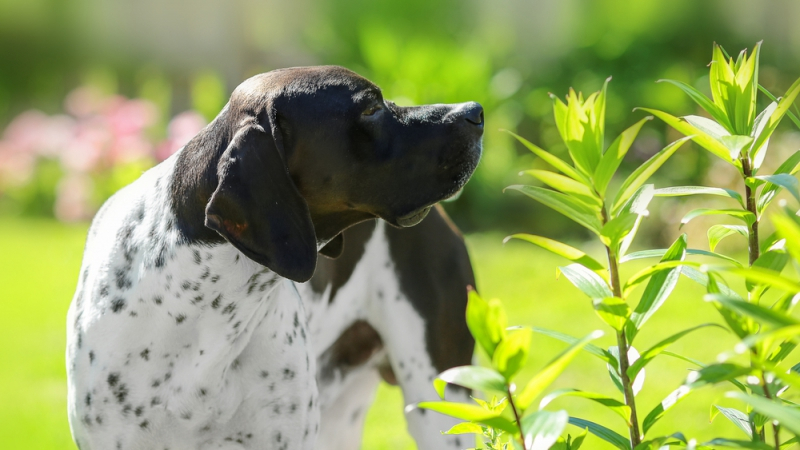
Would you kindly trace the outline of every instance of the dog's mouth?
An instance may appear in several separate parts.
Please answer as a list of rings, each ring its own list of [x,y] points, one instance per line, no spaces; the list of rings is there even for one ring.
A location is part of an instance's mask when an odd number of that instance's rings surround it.
[[[404,216],[402,216],[396,219],[396,224],[401,227],[410,227],[414,226],[418,224],[427,216],[431,209],[433,205],[427,206],[421,209]]]

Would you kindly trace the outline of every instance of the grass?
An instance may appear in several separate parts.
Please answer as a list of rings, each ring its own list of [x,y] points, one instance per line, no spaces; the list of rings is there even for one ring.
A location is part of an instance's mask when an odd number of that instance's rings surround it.
[[[86,230],[85,225],[67,226],[53,222],[0,217],[0,339],[0,441],[5,449],[73,449],[66,417],[66,390],[64,360],[66,313],[77,279]],[[482,296],[501,298],[508,308],[511,324],[534,325],[580,336],[604,326],[591,310],[589,301],[564,279],[556,280],[556,267],[564,261],[523,243],[501,244],[501,235],[486,234],[467,236]],[[678,430],[701,441],[720,435],[741,439],[745,436],[721,417],[709,424],[711,404],[732,405],[722,396],[726,389],[716,388],[701,391],[673,408],[652,431],[668,434]],[[688,325],[719,320],[713,308],[701,300],[701,290],[684,279],[673,295],[645,328],[634,344],[640,351]],[[413,443],[406,433],[402,410],[402,398],[398,389],[381,384],[375,404],[368,415],[363,448],[383,450],[414,449]],[[645,387],[639,397],[640,415],[644,416],[686,377],[688,364],[664,357],[649,365]],[[603,365],[593,357],[583,353],[553,387],[571,387],[617,395]],[[688,336],[673,346],[673,351],[708,362],[713,361],[717,354],[732,347],[734,340],[719,329],[709,328]],[[625,435],[621,419],[582,399],[559,399],[547,408],[566,408],[573,415],[594,420]],[[527,373],[532,374],[564,348],[564,344],[543,336],[536,336]],[[603,450],[611,447],[590,436],[583,448]],[[602,346],[613,345],[613,337],[609,333],[599,341]],[[630,274],[636,267],[623,267]]]

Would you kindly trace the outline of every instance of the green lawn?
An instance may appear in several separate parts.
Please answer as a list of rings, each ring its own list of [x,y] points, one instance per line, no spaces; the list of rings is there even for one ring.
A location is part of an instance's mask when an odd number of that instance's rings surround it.
[[[66,311],[74,289],[81,259],[86,227],[62,225],[54,222],[0,218],[0,405],[0,440],[4,449],[73,449],[66,417],[66,394],[64,360]],[[584,297],[564,279],[555,280],[556,268],[562,261],[524,243],[501,244],[501,236],[488,234],[467,237],[482,296],[500,298],[508,307],[512,324],[536,325],[580,336],[603,326]],[[681,281],[674,295],[649,323],[635,344],[641,350],[683,327],[717,319],[714,309],[700,300],[700,290],[688,281]],[[678,429],[702,441],[720,434],[730,437],[743,438],[735,428],[720,419],[709,425],[710,405],[715,402],[725,405],[724,390],[707,389],[673,408],[653,431],[668,433]],[[413,443],[406,434],[402,414],[402,400],[398,389],[383,385],[368,417],[364,441],[364,449],[414,449]],[[642,417],[681,382],[687,372],[687,364],[665,357],[650,364],[640,403]],[[557,387],[572,387],[615,394],[615,390],[602,364],[595,358],[585,354],[580,356],[557,382]],[[711,362],[720,351],[730,349],[734,341],[720,329],[705,329],[674,345],[673,351]],[[562,399],[553,403],[549,408],[565,407],[575,416],[591,418],[623,433],[621,419],[581,399]],[[536,336],[529,369],[530,374],[564,348],[564,344],[545,337]],[[589,438],[583,448],[600,449],[612,448],[601,441]],[[613,338],[607,336],[599,343],[612,346]]]

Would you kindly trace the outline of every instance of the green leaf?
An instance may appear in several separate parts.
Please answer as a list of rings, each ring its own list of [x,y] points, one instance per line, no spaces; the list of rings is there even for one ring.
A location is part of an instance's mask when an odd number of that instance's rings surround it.
[[[614,365],[618,365],[615,357],[605,350],[592,344],[587,343],[583,345],[583,350],[595,356],[607,364]],[[558,332],[551,330],[538,327],[533,327],[532,330],[537,333],[553,338],[572,345],[579,343],[582,339],[577,338]]]
[[[785,250],[781,249],[774,249],[762,253],[752,266],[763,270],[772,272],[777,275],[781,272],[789,260],[789,256]],[[746,283],[746,287],[748,291],[752,291],[761,284],[748,280]]]
[[[716,156],[727,162],[732,164],[741,169],[741,163],[737,160],[731,160],[728,148],[720,141],[698,129],[685,120],[676,117],[664,112],[652,109],[644,108],[638,108],[656,116],[675,129],[687,136],[691,136],[692,140]]]
[[[506,395],[508,390],[504,377],[495,370],[478,366],[461,366],[449,369],[439,374],[433,383],[436,391],[442,400],[445,396],[445,389],[447,384],[453,384],[475,390],[482,391],[494,392]]]
[[[595,310],[599,317],[607,324],[616,330],[621,331],[624,327],[630,314],[630,309],[625,301],[617,297],[608,297],[603,299],[593,299],[593,305]]]
[[[774,288],[783,290],[788,293],[795,293],[800,292],[800,285],[793,281],[787,278],[774,273],[774,272],[756,267],[749,268],[717,266],[707,268],[708,271],[717,271],[730,273],[741,277],[752,282],[771,285]]]
[[[668,395],[665,399],[649,412],[643,421],[642,426],[643,432],[646,434],[655,423],[662,418],[667,411],[681,400],[688,394],[691,392],[691,388],[685,385],[682,385]]]
[[[764,187],[757,201],[757,210],[760,216],[764,212],[774,198],[780,191],[783,188],[779,185],[771,183],[767,183]],[[800,169],[800,150],[792,155],[786,160],[776,169],[775,174],[785,174],[792,175]]]
[[[800,182],[792,175],[785,173],[781,173],[777,174],[759,176],[748,178],[748,180],[759,180],[768,182],[786,189],[792,196],[800,202]]]
[[[557,241],[544,237],[529,234],[519,233],[505,238],[504,243],[513,238],[529,242],[562,257],[582,265],[596,272],[605,270],[605,267],[587,254],[580,250]]]
[[[713,225],[708,229],[707,234],[710,248],[712,252],[715,251],[716,246],[726,237],[737,233],[747,238],[749,235],[748,227],[741,225]]]
[[[725,447],[728,448],[739,448],[761,450],[773,450],[773,447],[761,442],[746,441],[721,438],[716,438],[702,444],[705,448]]]
[[[760,152],[764,151],[766,147],[765,144],[795,100],[800,91],[800,79],[798,79],[792,85],[786,93],[780,100],[775,110],[770,116],[759,135],[755,138],[750,151],[750,158],[757,161]]]
[[[522,418],[521,423],[522,433],[526,448],[532,450],[548,450],[556,441],[567,425],[569,417],[566,411],[549,412],[551,411],[537,411]]]
[[[627,371],[629,379],[635,379],[641,369],[645,367],[650,362],[664,351],[672,344],[688,334],[699,329],[710,327],[718,327],[724,330],[725,328],[719,325],[712,323],[705,323],[676,333],[664,339],[642,353],[639,359],[637,359],[635,363],[631,364]]]
[[[734,190],[721,188],[700,186],[681,186],[679,187],[668,187],[655,190],[655,196],[660,197],[671,197],[697,195],[713,195],[727,197],[737,200],[742,207],[745,207],[744,201],[740,194]]]
[[[533,332],[527,328],[520,328],[510,331],[508,334],[498,345],[493,355],[492,364],[502,375],[509,383],[512,378],[526,363]]]
[[[624,263],[635,260],[648,258],[661,257],[666,253],[667,249],[654,249],[652,250],[648,250],[635,252],[620,258],[620,263]],[[698,249],[686,249],[687,255],[704,256],[712,257],[722,259],[735,265],[742,267],[742,264],[736,260],[725,255]]]
[[[777,233],[781,238],[785,239],[785,243],[787,250],[796,261],[800,261],[800,226],[791,218],[784,215],[778,215],[776,214],[771,216],[771,220],[775,228]]]
[[[621,133],[604,153],[599,163],[594,175],[594,182],[595,188],[600,195],[604,196],[609,183],[619,166],[624,157],[627,153],[645,122],[652,119],[652,117],[646,117]]]
[[[631,316],[626,331],[630,344],[634,341],[636,335],[643,325],[664,303],[676,285],[681,272],[681,267],[665,270],[652,275],[643,293],[639,302]],[[686,255],[687,237],[684,233],[670,247],[660,262],[677,261],[683,261]]]
[[[669,351],[663,351],[662,354],[668,356],[684,361],[702,368],[707,368],[708,366],[701,362],[695,359],[686,357]],[[739,389],[744,392],[748,391],[748,388],[734,378],[740,374],[734,372],[733,378],[722,380],[723,381],[728,382],[732,384]],[[691,375],[694,379],[697,375]]]
[[[516,404],[522,409],[527,409],[530,404],[558,377],[572,360],[590,341],[599,338],[604,334],[598,330],[591,333],[573,344],[556,357],[532,378],[517,396]]]
[[[469,434],[474,434],[483,435],[483,427],[477,424],[470,422],[463,422],[453,426],[447,431],[442,433],[448,435]]]
[[[674,80],[663,79],[656,82],[668,82],[678,87],[683,91],[704,110],[708,113],[719,123],[729,130],[732,128],[724,111],[721,109],[703,94],[692,86],[682,82]]]
[[[725,215],[744,221],[749,227],[757,220],[754,214],[746,210],[732,209],[725,209],[719,210],[715,209],[699,208],[688,213],[681,219],[681,227],[693,219],[697,217],[711,215]]]
[[[466,312],[466,320],[468,328],[478,344],[486,351],[487,355],[491,358],[499,342],[505,337],[507,324],[507,317],[501,303],[496,298],[488,302],[481,298],[475,290],[469,290],[468,297],[468,302]]]
[[[670,269],[686,266],[702,267],[701,263],[677,260],[669,261],[660,262],[652,266],[646,267],[630,277],[623,286],[623,297],[627,298],[635,288],[655,274]]]
[[[592,186],[591,180],[585,175],[576,170],[566,162],[554,155],[544,150],[522,137],[508,130],[501,130],[510,134],[514,137],[533,153],[558,170],[569,177],[588,186]]]
[[[693,281],[709,289],[710,278],[707,274],[690,267],[684,267],[682,270],[682,274]],[[710,293],[721,293],[727,297],[742,300],[742,297],[737,293],[725,285],[716,283],[715,286],[718,290]]]
[[[517,427],[512,421],[501,416],[499,412],[495,412],[489,411],[479,406],[453,402],[438,401],[436,402],[423,402],[416,404],[417,408],[432,410],[455,418],[484,424],[491,427],[497,428],[512,434],[517,433]]]
[[[608,297],[614,297],[606,281],[594,272],[584,266],[577,264],[571,264],[565,267],[559,267],[560,272],[564,274],[567,279],[580,290],[592,299],[602,299]]]
[[[795,434],[800,435],[800,409],[784,405],[759,396],[748,395],[740,392],[728,392],[726,396],[746,402],[756,411],[778,421],[782,427],[789,430]]]
[[[565,176],[550,171],[533,169],[521,172],[532,176],[546,184],[552,188],[572,197],[578,199],[587,205],[591,205],[599,209],[603,204],[601,199],[588,187],[582,183]]]
[[[691,372],[685,381],[684,385],[694,389],[713,384],[724,382],[753,373],[755,369],[751,367],[743,366],[737,364],[725,362],[712,364],[702,367],[700,370]]]
[[[615,215],[626,201],[648,180],[657,169],[661,167],[671,155],[689,139],[688,137],[676,140],[657,153],[652,157],[638,167],[622,184],[612,204],[612,214]]]
[[[588,433],[588,429],[585,429],[573,439],[569,448],[569,450],[579,450],[582,445],[584,440]]]
[[[566,195],[540,187],[520,185],[513,185],[506,188],[521,192],[562,214],[599,235],[602,225],[598,216],[598,210],[592,208],[584,203]]]
[[[732,134],[720,124],[710,119],[701,116],[693,115],[688,115],[680,118],[685,121],[703,133],[724,144],[723,138],[728,137]],[[733,155],[731,155],[732,159]]]
[[[748,414],[733,408],[727,408],[716,405],[714,405],[723,415],[741,430],[751,439],[753,432],[752,427]]]
[[[652,184],[645,184],[638,189],[626,202],[620,209],[617,214],[617,218],[632,214],[636,215],[636,219],[631,229],[624,237],[621,241],[618,248],[616,248],[618,256],[624,256],[631,244],[637,232],[643,217],[649,215],[647,208],[653,197],[654,192],[654,188]],[[611,235],[611,229],[609,229],[609,235]]]
[[[551,96],[554,102],[554,113],[557,128],[577,168],[587,175],[593,174],[599,162],[602,151],[603,143],[605,108],[605,95],[608,79],[601,90],[587,97],[585,102],[581,95],[577,95],[573,89],[568,92],[566,105],[555,96]]]
[[[800,323],[791,317],[756,304],[740,300],[729,298],[720,294],[706,294],[703,298],[707,301],[712,301],[717,302],[725,308],[745,316],[750,317],[761,323],[776,327],[799,325]]]
[[[621,401],[612,398],[601,394],[568,388],[554,391],[544,397],[540,402],[539,409],[542,409],[555,399],[561,397],[568,396],[584,398],[591,400],[605,406],[612,411],[622,417],[626,424],[630,424],[630,415],[631,409]]]
[[[624,394],[624,390],[621,377],[621,371],[619,363],[615,366],[607,365],[607,369],[612,381],[619,391]],[[642,388],[645,380],[645,370],[640,370],[636,378],[633,379],[632,386],[633,395],[636,396]],[[640,357],[639,353],[632,345],[628,349],[628,360],[629,364],[634,364]],[[618,346],[609,347],[609,352],[619,361],[620,356]]]
[[[634,214],[622,214],[606,223],[601,230],[601,237],[605,238],[602,243],[618,252],[622,243],[625,239],[633,230],[636,225],[638,220],[641,216]]]
[[[569,424],[584,429],[588,429],[590,433],[609,443],[618,449],[623,450],[631,450],[631,446],[629,440],[621,435],[601,425],[587,420],[575,417],[569,417]]]
[[[777,99],[773,99],[773,102],[766,107],[755,119],[753,130],[751,134],[754,138],[754,142],[762,133],[768,121],[768,119],[778,107]],[[753,173],[756,173],[760,168],[766,155],[766,151],[759,151],[753,160],[752,164],[753,166]],[[762,143],[762,148],[766,149],[769,142],[769,137]],[[752,154],[752,144],[749,150],[749,154]],[[796,120],[791,113],[789,113],[793,120]]]
[[[720,139],[723,143],[729,150],[732,158],[739,158],[745,148],[749,146],[753,141],[753,137],[749,136],[735,135],[731,135],[729,136],[724,136]]]

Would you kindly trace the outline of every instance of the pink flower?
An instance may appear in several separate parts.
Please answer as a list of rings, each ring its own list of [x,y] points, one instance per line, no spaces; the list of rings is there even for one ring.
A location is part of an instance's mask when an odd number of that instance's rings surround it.
[[[62,221],[71,222],[86,220],[90,219],[94,213],[92,198],[93,188],[93,184],[91,178],[86,175],[76,174],[66,176],[58,183],[54,211],[56,218]]]
[[[193,137],[204,128],[207,123],[201,114],[195,111],[186,111],[175,116],[170,122],[168,126],[168,135],[167,139],[159,145],[156,151],[156,160],[163,161],[182,147]]]

